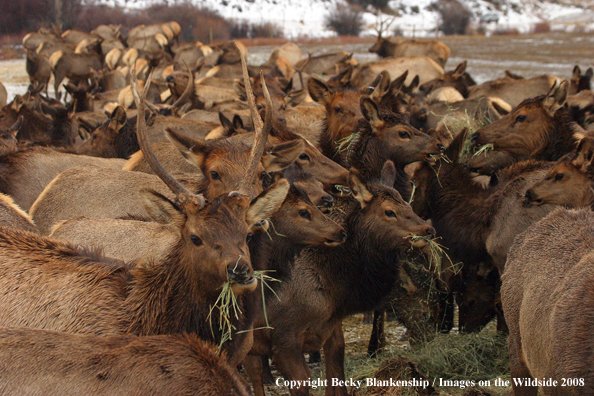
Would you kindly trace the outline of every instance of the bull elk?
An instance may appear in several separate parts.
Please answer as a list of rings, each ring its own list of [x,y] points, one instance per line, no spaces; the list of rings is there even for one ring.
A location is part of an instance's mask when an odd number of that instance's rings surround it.
[[[86,255],[64,243],[26,233],[3,229],[0,233],[0,248],[3,258],[0,280],[13,285],[12,292],[2,295],[0,321],[3,325],[22,326],[101,335],[129,333],[140,335],[174,334],[185,332],[198,334],[200,338],[222,344],[222,330],[210,326],[207,318],[218,297],[222,284],[229,281],[244,315],[232,319],[235,332],[225,345],[232,368],[241,361],[250,348],[252,339],[251,326],[251,292],[258,286],[251,265],[247,243],[251,236],[250,227],[272,215],[282,203],[288,190],[287,182],[280,181],[254,199],[253,185],[270,122],[269,117],[264,124],[253,109],[257,135],[247,170],[236,191],[223,194],[208,202],[204,198],[189,191],[161,167],[148,143],[144,117],[138,117],[137,129],[140,146],[157,174],[176,196],[173,201],[154,191],[141,190],[147,208],[154,218],[177,229],[177,241],[163,261],[142,263],[130,269],[122,265]],[[140,114],[144,114],[144,104],[134,82],[133,89]],[[22,278],[14,285],[14,271],[31,274],[25,283]],[[215,308],[213,316],[219,317]]]

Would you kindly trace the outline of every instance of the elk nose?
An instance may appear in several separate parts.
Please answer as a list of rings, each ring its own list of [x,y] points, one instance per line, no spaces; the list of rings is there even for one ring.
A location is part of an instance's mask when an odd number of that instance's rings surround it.
[[[475,133],[471,136],[470,141],[474,144],[476,144],[478,141],[480,136],[478,132]]]
[[[426,230],[426,235],[429,239],[433,239],[435,237],[436,233],[435,229],[433,227],[429,226]]]
[[[445,150],[445,146],[442,144],[437,144],[438,150],[439,148],[440,153],[443,153]]]
[[[526,191],[525,196],[525,197],[527,201],[531,201],[535,200],[535,194],[533,190],[530,189]]]
[[[322,198],[323,203],[324,201],[324,206],[329,207],[333,206],[334,200],[334,198],[330,195],[324,195]]]
[[[172,75],[168,75],[170,76],[167,76],[166,81],[169,83],[171,83],[173,80],[174,79]]]
[[[230,281],[235,283],[242,284],[246,283],[251,277],[250,273],[250,269],[247,263],[241,260],[227,265],[227,276]]]

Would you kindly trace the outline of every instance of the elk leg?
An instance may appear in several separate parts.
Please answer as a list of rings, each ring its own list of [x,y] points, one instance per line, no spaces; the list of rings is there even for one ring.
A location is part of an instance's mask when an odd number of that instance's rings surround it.
[[[345,386],[336,387],[330,386],[333,378],[341,381],[345,380],[344,368],[345,346],[344,336],[342,326],[342,321],[338,321],[333,327],[331,335],[326,341],[323,348],[325,358],[326,378],[328,381],[328,385],[325,390],[325,396],[349,396]]]
[[[449,292],[444,296],[442,295],[439,299],[439,331],[442,333],[449,333],[453,327],[454,323],[454,297],[453,293]]]
[[[271,371],[271,368],[269,362],[269,358],[266,354],[261,357],[262,363],[262,375],[264,384],[273,384],[274,382],[274,377]]]
[[[300,381],[304,381],[310,378],[310,372],[305,360],[304,355],[301,350],[301,346],[304,340],[299,340],[295,336],[292,340],[288,337],[283,337],[282,341],[282,346],[277,345],[273,346],[273,359],[277,368],[281,374],[286,380],[291,381],[295,380]],[[298,387],[289,390],[291,396],[309,396],[309,387],[305,386]]]
[[[261,356],[249,355],[244,358],[243,362],[243,366],[248,377],[252,385],[255,396],[265,396],[262,374],[262,362],[263,360]],[[265,360],[268,360],[267,356]]]
[[[379,352],[384,348],[386,343],[385,336],[384,328],[385,320],[385,309],[383,309],[374,311],[372,332],[370,338],[368,346],[368,357],[376,357]]]
[[[529,379],[533,378],[524,361],[521,344],[521,340],[518,332],[515,334],[510,334],[508,341],[509,354],[510,360],[510,374],[512,381],[513,394],[516,396],[537,396],[538,388],[529,386],[525,387],[516,386],[515,382],[513,380],[514,378]]]
[[[317,352],[313,352],[309,353],[309,362],[310,364],[315,363],[320,363],[321,361],[321,355],[320,351],[315,351]]]

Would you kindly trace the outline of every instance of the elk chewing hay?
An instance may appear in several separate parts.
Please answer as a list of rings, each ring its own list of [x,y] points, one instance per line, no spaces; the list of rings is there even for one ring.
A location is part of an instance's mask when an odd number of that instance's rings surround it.
[[[350,190],[347,186],[335,184],[334,187],[340,194],[341,196],[350,194]]]
[[[360,139],[361,137],[361,133],[355,132],[339,140],[336,144],[337,150],[339,153],[343,153],[346,149],[346,155],[347,161],[351,156],[353,148]]]
[[[472,156],[473,158],[478,156],[482,154],[486,154],[485,155],[490,151],[494,150],[494,144],[492,143],[487,143],[489,144],[482,145]]]
[[[235,294],[232,289],[233,282],[228,279],[221,288],[221,291],[214,305],[212,305],[207,319],[209,322],[211,333],[214,335],[212,319],[213,319],[213,309],[219,308],[219,319],[218,324],[221,331],[221,339],[217,349],[221,352],[224,343],[232,339],[235,328],[231,321],[233,319],[232,314],[236,320],[242,313]],[[265,327],[238,332],[238,334],[261,329],[269,329],[273,328],[269,324],[267,316],[265,296],[265,287],[271,290],[276,297],[280,299],[272,287],[267,283],[273,281],[279,282],[281,281],[265,274],[272,271],[266,270],[259,270],[253,272],[252,277],[262,283],[262,302],[265,321]]]
[[[433,270],[439,277],[444,268],[442,267],[443,261],[443,255],[450,262],[449,266],[455,274],[459,271],[460,265],[461,263],[454,264],[449,256],[445,251],[446,247],[436,242],[436,239],[440,239],[440,237],[430,239],[426,236],[410,235],[404,237],[405,239],[409,239],[413,242],[416,242],[422,240],[426,242],[428,247],[429,253],[429,270],[435,269]]]

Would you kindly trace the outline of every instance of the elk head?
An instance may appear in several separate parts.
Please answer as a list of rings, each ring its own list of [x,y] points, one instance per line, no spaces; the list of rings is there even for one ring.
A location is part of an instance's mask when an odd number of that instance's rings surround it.
[[[544,180],[538,182],[528,189],[525,195],[525,203],[528,205],[538,206],[544,204],[552,204],[565,205],[576,208],[586,206],[591,206],[594,202],[594,191],[592,187],[592,183],[594,176],[594,169],[592,162],[594,158],[594,138],[586,137],[580,141],[579,145],[575,151],[562,157],[547,174]]]
[[[18,150],[18,142],[16,136],[23,124],[23,117],[19,116],[17,120],[10,128],[0,127],[0,157],[4,157],[16,153]]]
[[[382,114],[374,101],[369,98],[362,98],[360,102],[361,111],[366,122],[361,124],[360,133],[368,137],[372,146],[368,145],[365,155],[376,156],[384,161],[389,159],[401,167],[410,163],[418,161],[425,161],[433,163],[442,155],[444,148],[438,140],[416,129],[398,115],[392,114]]]
[[[153,191],[141,190],[148,211],[154,219],[174,226],[178,231],[180,239],[172,255],[178,259],[179,264],[188,275],[195,275],[201,282],[201,287],[209,288],[213,286],[213,293],[223,282],[231,281],[234,293],[239,294],[253,291],[257,286],[257,280],[252,277],[252,270],[247,242],[251,237],[250,227],[253,223],[258,223],[271,216],[280,207],[286,196],[289,186],[287,181],[280,181],[254,199],[254,190],[253,185],[258,171],[258,167],[270,127],[270,116],[264,124],[257,113],[252,97],[250,104],[253,122],[256,130],[256,141],[252,149],[249,164],[239,185],[237,191],[222,194],[208,203],[203,196],[191,193],[165,170],[156,157],[148,141],[146,130],[144,98],[139,94],[137,81],[133,72],[132,83],[132,92],[140,115],[137,119],[137,138],[142,151],[153,170],[175,195],[176,199],[172,201]],[[143,95],[149,90],[147,83]],[[245,67],[245,60],[242,52],[242,59]],[[270,100],[266,105],[270,108]]]
[[[479,173],[489,174],[496,170],[522,160],[536,157],[547,149],[553,141],[563,139],[555,128],[556,112],[564,106],[567,96],[568,83],[564,80],[560,85],[556,83],[551,89],[548,94],[525,100],[509,113],[498,120],[477,130],[470,138],[471,142],[477,147],[489,144],[493,144],[493,150],[474,157],[468,163],[469,167]]]
[[[272,219],[275,231],[285,236],[292,244],[303,246],[316,246],[320,245],[331,246],[336,246],[344,242],[346,238],[346,231],[338,224],[323,214],[320,208],[327,209],[333,204],[333,197],[325,192],[321,183],[297,164],[293,164],[274,175],[276,179],[283,177],[289,181],[290,188],[284,203]]]
[[[92,132],[91,137],[76,149],[77,154],[81,154],[100,157],[111,158],[116,158],[118,155],[115,142],[121,129],[126,125],[127,119],[126,112],[122,106],[117,106],[111,114],[109,119],[102,125],[97,128]]]
[[[391,241],[391,248],[403,248],[410,246],[422,248],[426,245],[425,239],[418,240],[412,236],[433,238],[435,234],[435,229],[429,225],[414,213],[410,205],[404,201],[399,193],[392,187],[396,177],[396,170],[393,162],[387,161],[382,169],[380,181],[364,183],[359,172],[352,168],[349,177],[349,183],[353,196],[358,202],[362,210],[357,215],[358,219],[354,220],[361,226],[356,232],[370,241]]]

